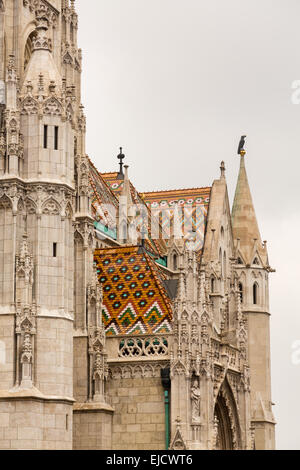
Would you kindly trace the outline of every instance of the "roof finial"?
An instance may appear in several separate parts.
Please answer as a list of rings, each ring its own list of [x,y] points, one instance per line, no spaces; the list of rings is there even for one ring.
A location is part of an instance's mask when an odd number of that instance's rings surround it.
[[[120,165],[120,169],[118,174],[117,179],[124,179],[123,166],[123,161],[125,157],[124,153],[123,155],[123,150],[121,146],[120,149],[120,153],[117,158],[120,160],[119,165]]]
[[[238,149],[238,155],[242,156],[243,157],[245,156],[246,152],[244,149],[245,141],[245,140],[247,136],[245,135],[241,136],[241,137]]]
[[[225,166],[225,162],[223,161],[222,160],[220,168],[221,174],[221,178],[224,179],[225,177],[225,173],[226,169]]]
[[[129,167],[128,165],[124,165],[125,172],[124,175],[124,179],[127,180],[129,179],[128,172]]]

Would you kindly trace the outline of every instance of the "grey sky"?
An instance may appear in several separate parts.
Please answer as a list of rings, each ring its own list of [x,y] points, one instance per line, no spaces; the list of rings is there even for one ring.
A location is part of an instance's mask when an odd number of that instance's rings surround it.
[[[79,19],[79,43],[83,50],[83,99],[87,116],[87,152],[100,171],[116,171],[118,147],[123,145],[132,181],[140,191],[206,186],[219,176],[220,161],[225,159],[230,199],[233,197],[239,162],[236,152],[240,134],[247,133],[247,170],[263,240],[268,240],[271,265],[278,270],[272,277],[271,288],[272,336],[272,371],[274,410],[277,420],[277,448],[300,449],[299,403],[300,365],[293,365],[291,358],[293,341],[300,340],[299,250],[300,230],[299,206],[300,106],[291,104],[292,82],[300,78],[300,0],[76,0]]]

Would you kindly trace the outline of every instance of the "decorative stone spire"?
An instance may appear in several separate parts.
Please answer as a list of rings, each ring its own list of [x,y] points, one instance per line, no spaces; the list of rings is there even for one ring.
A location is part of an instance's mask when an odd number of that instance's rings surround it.
[[[120,197],[120,204],[125,209],[120,211],[127,218],[127,242],[134,244],[138,244],[138,238],[140,237],[143,239],[144,236],[142,234],[138,234],[135,217],[136,212],[131,193],[131,186],[128,174],[128,165],[124,166],[125,171],[124,178],[124,182],[122,190]],[[126,222],[125,217],[123,223],[124,225]]]
[[[266,258],[266,251],[263,247],[257,221],[246,171],[245,164],[245,156],[246,152],[243,149],[240,154],[240,167],[233,206],[232,213],[233,234],[235,240],[240,239],[239,244],[239,249],[245,260],[246,264],[251,264],[254,247],[255,243],[258,251],[264,261]]]
[[[36,13],[36,26],[35,35],[32,40],[32,54],[27,66],[21,89],[21,95],[26,95],[27,90],[26,85],[29,81],[31,82],[33,95],[48,94],[52,92],[48,89],[50,85],[56,85],[56,93],[59,97],[62,87],[62,77],[59,71],[52,55],[52,48],[51,41],[48,36],[49,22],[47,15],[47,10],[42,3]],[[41,73],[43,76],[41,79]]]
[[[177,417],[176,421],[175,419],[176,427],[176,431],[174,437],[170,446],[170,449],[173,450],[179,451],[180,450],[186,450],[186,445],[182,435],[181,425],[181,421],[182,421],[180,417]]]
[[[17,81],[17,77],[15,59],[15,55],[13,54],[12,53],[9,57],[7,68],[7,78],[6,76],[7,82],[12,82],[16,83]]]
[[[20,290],[20,295],[17,295],[17,300],[25,304],[31,303],[32,299],[33,270],[34,268],[33,257],[29,250],[28,241],[28,237],[26,233],[24,233],[19,252],[16,256],[16,265],[17,287],[17,294],[19,294],[18,285],[18,280],[23,278],[25,283],[25,284],[21,286],[25,288]]]
[[[200,274],[198,280],[198,300],[200,312],[206,310],[207,306],[206,291],[206,285],[205,270],[205,266],[202,265],[200,270]]]
[[[181,314],[181,311],[185,308],[186,304],[186,286],[185,271],[183,266],[181,265],[179,268],[180,273],[179,277],[178,288],[177,292],[176,303],[178,310],[178,315],[180,318]]]
[[[46,16],[44,9],[40,9],[37,13],[36,22],[37,22],[36,31],[36,36],[33,38],[32,43],[32,52],[36,50],[46,50],[50,51],[51,49],[51,45],[50,40],[47,36],[47,32],[49,27],[49,22],[47,17]]]
[[[127,199],[127,202],[128,212],[133,203],[132,198],[130,184],[128,173],[128,170],[129,166],[127,165],[124,166],[125,171],[123,188],[122,191],[121,195]]]

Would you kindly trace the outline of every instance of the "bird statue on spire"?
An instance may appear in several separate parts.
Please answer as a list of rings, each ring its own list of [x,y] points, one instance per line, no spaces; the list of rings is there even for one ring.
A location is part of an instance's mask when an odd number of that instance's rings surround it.
[[[241,136],[241,137],[238,149],[238,155],[244,156],[246,152],[244,149],[245,141],[245,140],[247,136],[245,135]]]

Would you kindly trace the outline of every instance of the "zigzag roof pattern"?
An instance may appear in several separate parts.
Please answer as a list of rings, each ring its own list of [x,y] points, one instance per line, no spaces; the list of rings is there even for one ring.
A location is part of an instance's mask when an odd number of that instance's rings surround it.
[[[94,258],[97,268],[98,279],[103,288],[103,307],[102,316],[107,335],[123,335],[167,333],[171,331],[172,315],[171,302],[163,285],[164,274],[152,259],[141,247],[133,246],[123,246],[125,247],[99,249],[95,250]]]

